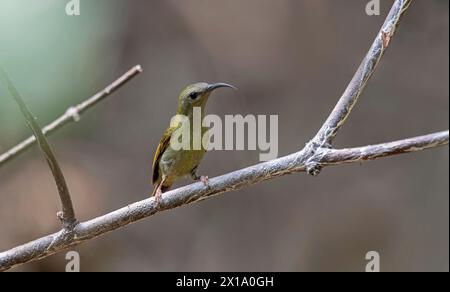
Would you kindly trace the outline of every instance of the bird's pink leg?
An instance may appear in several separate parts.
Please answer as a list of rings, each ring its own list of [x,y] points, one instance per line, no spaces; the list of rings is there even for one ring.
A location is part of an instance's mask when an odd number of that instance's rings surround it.
[[[161,198],[162,198],[162,189],[161,191],[162,184],[159,184],[155,194],[155,200],[156,206],[159,206]]]
[[[156,207],[159,207],[163,192],[162,193],[162,188],[164,183],[166,179],[164,175],[160,183],[157,188],[155,195],[155,199]]]

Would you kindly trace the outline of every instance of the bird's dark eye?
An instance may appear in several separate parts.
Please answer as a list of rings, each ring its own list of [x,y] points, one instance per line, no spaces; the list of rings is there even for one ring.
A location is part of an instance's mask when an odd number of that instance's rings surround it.
[[[189,98],[193,100],[197,99],[199,95],[198,94],[197,92],[193,92],[189,94]]]

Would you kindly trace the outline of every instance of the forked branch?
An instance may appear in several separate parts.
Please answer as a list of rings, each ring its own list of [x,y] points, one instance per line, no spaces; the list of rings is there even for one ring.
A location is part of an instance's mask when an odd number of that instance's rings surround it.
[[[302,151],[270,161],[232,172],[209,180],[209,186],[205,187],[203,183],[196,183],[164,193],[158,208],[153,197],[133,204],[83,223],[79,223],[73,231],[73,236],[66,236],[64,231],[49,235],[2,253],[0,253],[0,271],[7,270],[15,266],[43,258],[61,251],[75,246],[153,215],[160,212],[203,200],[220,194],[241,189],[241,188],[288,174],[306,171],[310,152],[303,149]],[[320,160],[321,166],[327,166],[373,159],[404,153],[412,152],[448,144],[449,140],[449,132],[445,131],[429,135],[393,142],[371,146],[338,150],[329,150]]]

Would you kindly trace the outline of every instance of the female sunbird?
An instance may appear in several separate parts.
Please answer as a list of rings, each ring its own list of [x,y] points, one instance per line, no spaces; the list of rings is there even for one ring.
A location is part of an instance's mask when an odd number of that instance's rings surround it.
[[[206,185],[208,180],[208,176],[198,176],[196,171],[206,151],[202,142],[199,150],[193,150],[193,147],[188,150],[182,149],[176,150],[171,147],[171,139],[180,138],[173,134],[180,127],[184,127],[183,122],[176,127],[169,127],[164,133],[155,153],[153,161],[153,172],[152,181],[154,185],[154,189],[152,193],[156,200],[158,206],[163,192],[169,190],[175,181],[186,176],[191,176],[194,181],[202,181]],[[202,117],[204,113],[205,106],[211,93],[216,89],[226,87],[236,89],[234,86],[224,83],[218,83],[210,84],[202,82],[189,85],[183,90],[179,96],[179,101],[177,115],[186,116],[189,120],[189,130],[192,146],[193,134],[193,116],[194,108],[199,107]],[[208,128],[202,127],[201,132],[201,138],[207,132]]]

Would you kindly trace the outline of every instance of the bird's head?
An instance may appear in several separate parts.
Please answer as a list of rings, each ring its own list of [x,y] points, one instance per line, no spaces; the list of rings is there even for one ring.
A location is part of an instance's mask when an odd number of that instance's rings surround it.
[[[225,87],[235,89],[237,88],[232,85],[224,83],[216,83],[210,84],[202,82],[200,83],[196,83],[188,86],[180,93],[179,99],[178,114],[187,115],[192,112],[194,107],[199,107],[204,108],[205,105],[211,93],[216,89]]]

